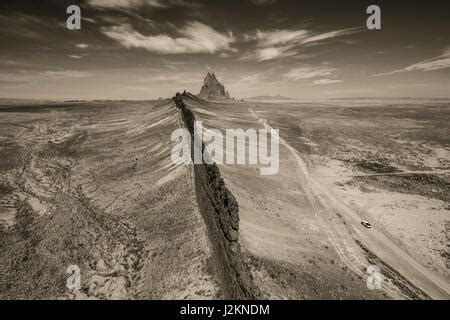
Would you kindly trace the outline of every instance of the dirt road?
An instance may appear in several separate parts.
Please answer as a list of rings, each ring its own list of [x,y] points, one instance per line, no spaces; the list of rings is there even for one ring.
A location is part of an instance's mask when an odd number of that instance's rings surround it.
[[[297,175],[314,209],[314,213],[321,216],[322,226],[332,242],[343,261],[347,263],[350,268],[360,275],[367,265],[351,248],[355,238],[362,243],[372,252],[416,287],[421,290],[432,299],[448,299],[450,295],[450,286],[449,282],[428,270],[395,243],[385,234],[375,226],[371,229],[365,229],[361,224],[362,219],[359,214],[344,204],[329,190],[320,185],[314,176],[308,170],[307,166],[300,153],[280,136],[280,144],[289,150],[295,158],[298,166]],[[352,232],[352,236],[329,223],[325,217],[329,216],[340,219]],[[260,118],[253,109],[249,109],[252,115],[268,129],[272,129],[267,120]],[[393,291],[392,285],[384,288],[388,293]]]

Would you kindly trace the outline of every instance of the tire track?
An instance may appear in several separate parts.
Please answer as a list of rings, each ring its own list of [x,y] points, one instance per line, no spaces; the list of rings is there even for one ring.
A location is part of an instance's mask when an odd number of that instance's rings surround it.
[[[324,212],[336,218],[336,216],[347,223],[360,242],[364,243],[366,246],[408,281],[423,291],[430,297],[434,299],[448,299],[450,296],[450,286],[448,282],[428,270],[407,253],[405,252],[394,243],[383,233],[375,228],[362,232],[362,228],[360,225],[361,219],[359,215],[350,208],[343,204],[331,193],[319,184],[318,182],[309,172],[306,165],[299,152],[286,141],[283,138],[279,137],[281,144],[287,148],[295,158],[297,162],[302,187],[306,194],[314,209],[314,213],[319,219],[324,230],[328,235],[330,240],[334,245],[336,250],[344,262],[348,264],[349,268],[364,278],[368,276],[360,270],[364,270],[368,266],[356,256],[354,251],[350,253],[347,249],[349,248],[347,239],[354,241],[349,235],[343,235],[336,227],[332,228],[325,222],[322,213]],[[267,120],[259,117],[253,109],[249,108],[250,113],[269,130],[272,129]],[[384,286],[383,289],[392,294],[396,291],[393,287]]]

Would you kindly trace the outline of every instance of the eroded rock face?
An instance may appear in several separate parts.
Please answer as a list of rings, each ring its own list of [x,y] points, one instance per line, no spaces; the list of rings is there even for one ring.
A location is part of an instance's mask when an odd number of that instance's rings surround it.
[[[239,241],[239,206],[234,196],[226,186],[222,176],[218,167],[215,163],[211,164],[206,164],[203,160],[202,163],[194,165],[194,175],[196,190],[196,196],[200,211],[204,217],[214,249],[216,255],[217,265],[222,278],[224,299],[262,299],[262,292],[254,283],[253,278],[244,258]],[[193,139],[195,116],[193,112],[185,106],[182,98],[190,98],[193,96],[188,93],[181,94],[177,93],[174,100],[181,113],[181,117],[186,127],[191,134],[191,139]],[[194,142],[191,140],[191,153],[193,153]],[[204,150],[204,145],[202,142],[202,150]]]
[[[209,73],[209,71],[204,80],[204,83],[198,96],[203,99],[212,100],[232,99],[231,98],[229,92],[225,90],[225,88],[217,79],[214,73]]]

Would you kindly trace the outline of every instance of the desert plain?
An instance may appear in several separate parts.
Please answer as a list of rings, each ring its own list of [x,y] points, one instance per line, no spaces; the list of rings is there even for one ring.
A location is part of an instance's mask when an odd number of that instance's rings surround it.
[[[206,127],[224,130],[228,128],[277,128],[280,135],[280,165],[277,175],[261,176],[257,165],[219,165],[222,177],[239,204],[239,239],[244,263],[263,298],[274,299],[448,299],[450,295],[449,267],[450,205],[450,102],[445,100],[390,99],[351,99],[267,102],[235,101],[208,102],[188,94],[183,97],[184,103]],[[51,298],[106,299],[218,299],[227,297],[220,274],[220,262],[216,257],[213,238],[198,207],[193,167],[186,165],[176,165],[171,162],[171,132],[183,126],[179,111],[171,98],[153,101],[80,101],[62,102],[1,100],[0,108],[0,297],[8,299]],[[75,292],[66,289],[66,267],[73,264],[79,265],[82,272],[82,288]],[[372,290],[367,287],[368,265],[379,265],[383,279],[381,289]],[[369,220],[371,230],[360,224]]]

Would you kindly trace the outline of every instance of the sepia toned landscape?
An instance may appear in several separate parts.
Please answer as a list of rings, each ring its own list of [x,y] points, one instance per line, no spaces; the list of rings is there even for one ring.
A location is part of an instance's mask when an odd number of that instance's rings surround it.
[[[449,165],[448,142],[441,138],[449,135],[446,121],[449,117],[448,101],[384,100],[340,100],[334,101],[294,102],[276,104],[244,102],[237,104],[228,104],[191,102],[193,109],[209,127],[252,127],[267,124],[279,128],[282,141],[280,148],[280,172],[275,176],[261,177],[256,169],[246,166],[221,166],[227,183],[240,204],[241,229],[241,241],[252,258],[254,276],[269,296],[276,298],[374,298],[360,281],[365,275],[367,265],[372,261],[383,262],[383,271],[387,276],[385,289],[391,297],[423,298],[432,296],[444,298],[448,293],[448,218]],[[365,220],[370,221],[374,229],[367,230],[359,223]],[[317,292],[317,279],[323,279],[320,288],[328,287],[326,291]],[[436,283],[425,284],[418,274]]]
[[[446,300],[450,298],[450,44],[443,1],[432,8],[417,2],[406,8],[395,4],[387,5],[381,29],[368,30],[366,4],[354,0],[342,7],[336,4],[300,4],[296,1],[256,0],[220,2],[156,0],[79,0],[81,28],[67,28],[67,2],[47,0],[40,5],[25,1],[7,1],[0,5],[0,35],[5,39],[0,46],[0,300]],[[265,174],[262,152],[270,154],[274,171]],[[231,142],[224,138],[229,129],[238,132]],[[185,163],[174,162],[181,145]],[[413,18],[419,10],[422,15],[421,28]],[[218,133],[224,136],[223,144],[216,144]],[[243,150],[244,162],[239,162],[239,150]],[[266,142],[260,132],[270,132]]]
[[[251,127],[269,125],[279,127],[281,132],[280,171],[276,176],[261,176],[254,165],[220,165],[223,179],[239,204],[239,239],[242,249],[242,260],[263,297],[279,299],[406,298],[445,298],[448,291],[448,248],[449,172],[448,101],[344,101],[294,102],[277,104],[245,102],[207,102],[187,95],[184,102],[208,128]],[[193,167],[175,166],[170,161],[170,133],[183,123],[173,101],[169,100],[142,101],[42,103],[3,102],[0,111],[2,115],[2,193],[1,197],[2,249],[2,294],[6,298],[54,298],[66,296],[64,266],[77,262],[85,271],[83,288],[74,298],[148,298],[171,299],[219,298],[229,295],[221,285],[221,264],[197,202]],[[372,292],[365,287],[366,267],[372,261],[381,262],[386,276],[382,291]],[[370,221],[374,229],[367,230],[359,223],[363,220]]]

